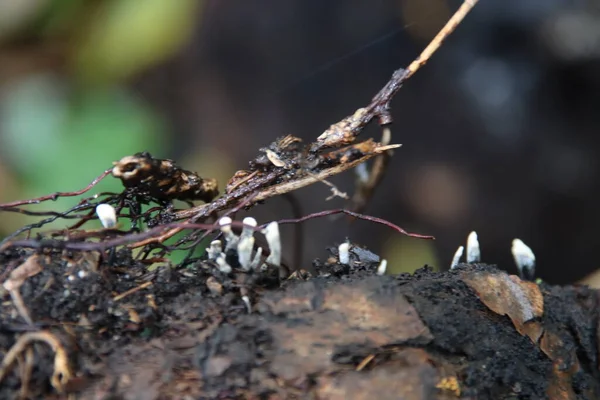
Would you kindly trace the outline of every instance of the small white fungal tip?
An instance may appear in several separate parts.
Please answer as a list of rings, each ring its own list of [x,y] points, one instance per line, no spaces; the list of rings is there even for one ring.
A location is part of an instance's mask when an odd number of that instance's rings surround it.
[[[96,208],[96,213],[101,223],[104,228],[113,228],[117,223],[117,218],[116,211],[114,207],[108,204],[99,204]]]
[[[464,252],[464,246],[459,246],[459,247],[456,251],[452,259],[450,269],[454,269],[459,263],[462,256]]]
[[[229,217],[223,217],[219,219],[219,223],[221,231],[224,233],[227,231],[231,231],[231,227],[232,219]]]
[[[216,260],[216,259],[222,252],[222,242],[219,240],[215,240],[210,243],[210,247],[206,249],[208,255],[208,259],[211,260]]]
[[[477,233],[473,230],[469,235],[467,240],[466,255],[466,262],[469,263],[480,262],[481,258],[480,246],[479,245]]]
[[[262,247],[259,247],[256,252],[252,261],[250,265],[250,268],[256,270],[259,266],[261,260],[262,252]]]
[[[248,296],[247,295],[243,295],[245,296],[242,296],[242,300],[244,303],[247,309],[247,312],[250,314],[252,311],[250,300]]]
[[[219,221],[220,229],[225,237],[226,244],[225,251],[236,247],[239,240],[239,238],[233,231],[231,225],[233,220],[229,217],[222,217]]]
[[[266,238],[268,244],[269,246],[270,254],[265,261],[276,266],[281,266],[281,260],[282,252],[281,240],[278,223],[275,220],[266,226],[262,231]]]
[[[84,270],[79,270],[78,273],[78,277],[81,278],[85,278],[87,276],[87,272]]]
[[[232,269],[230,265],[226,262],[225,258],[225,254],[221,253],[216,259],[215,261],[220,271],[226,274],[227,274],[231,273]]]
[[[251,217],[247,217],[242,220],[244,225],[242,229],[242,232],[240,236],[242,238],[253,236],[254,232],[254,229],[257,225],[257,220]]]
[[[522,278],[533,279],[534,274],[535,270],[535,263],[536,259],[534,254],[530,247],[525,244],[522,240],[517,238],[512,241],[511,251],[516,265]]]
[[[254,246],[255,239],[252,235],[248,237],[241,237],[238,243],[237,248],[238,256],[238,260],[241,266],[244,271],[249,271],[251,268],[252,251]]]
[[[73,281],[77,278],[73,275],[70,275],[66,278],[70,281]]]
[[[257,226],[257,222],[255,218],[251,217],[245,217],[243,220],[243,224],[246,225],[250,226],[255,227]]]
[[[347,242],[343,242],[345,243],[340,244],[338,248],[339,254],[339,260],[340,264],[349,265],[350,261],[350,252],[349,254],[350,244]]]
[[[377,269],[377,275],[385,275],[387,268],[387,261],[386,259],[382,259]]]

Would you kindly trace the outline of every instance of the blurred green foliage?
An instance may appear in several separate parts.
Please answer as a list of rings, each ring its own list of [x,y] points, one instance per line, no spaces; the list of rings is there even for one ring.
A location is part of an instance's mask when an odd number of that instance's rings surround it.
[[[128,77],[146,67],[166,58],[175,52],[190,34],[198,13],[196,9],[199,4],[197,0],[179,0],[175,1],[155,0],[119,0],[110,2],[96,13],[78,45],[75,60],[75,64],[78,75],[86,81],[97,82],[113,81]]]
[[[0,69],[0,202],[36,197],[58,191],[71,191],[83,188],[116,160],[139,151],[150,151],[161,157],[169,156],[168,128],[160,113],[134,94],[128,84],[137,74],[169,58],[185,45],[198,22],[202,2],[195,0],[166,1],[162,0],[3,0],[0,4],[0,56],[9,54],[2,59],[11,60],[10,54],[27,54],[25,68],[21,68],[20,60],[14,59],[15,67]],[[21,215],[12,215],[2,222],[0,236],[31,220]],[[108,178],[90,193],[122,190],[120,181]],[[75,204],[77,199],[64,199],[35,208],[61,210]],[[59,68],[48,68],[45,50],[50,48],[53,55],[58,52]]]

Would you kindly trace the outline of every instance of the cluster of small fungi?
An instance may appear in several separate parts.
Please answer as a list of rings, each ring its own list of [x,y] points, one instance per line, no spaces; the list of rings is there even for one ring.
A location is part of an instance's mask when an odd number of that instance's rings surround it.
[[[513,258],[521,279],[526,280],[533,280],[535,277],[535,268],[536,258],[531,248],[524,243],[521,239],[515,238],[512,242],[511,251]],[[467,236],[466,255],[466,263],[469,264],[481,262],[481,252],[477,233],[473,231]],[[454,269],[459,266],[460,260],[465,250],[465,246],[459,246],[454,255],[449,269]]]

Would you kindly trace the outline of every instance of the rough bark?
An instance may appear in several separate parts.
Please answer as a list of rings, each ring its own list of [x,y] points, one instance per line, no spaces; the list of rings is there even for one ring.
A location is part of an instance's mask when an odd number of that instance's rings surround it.
[[[50,254],[37,257],[41,271],[24,279],[19,292],[35,326],[24,323],[11,300],[1,304],[0,347],[3,355],[30,330],[46,332],[61,343],[68,356],[68,377],[62,386],[52,379],[56,367],[55,352],[42,341],[32,340],[9,366],[3,361],[5,375],[0,385],[0,398],[17,398],[20,392],[34,398],[46,398],[125,399],[319,398],[336,399],[591,399],[600,398],[598,292],[584,287],[559,287],[526,282],[486,265],[462,265],[450,272],[436,273],[424,267],[412,275],[376,276],[376,263],[365,262],[359,268],[340,265],[336,260],[316,264],[319,274],[279,282],[246,274],[226,276],[201,261],[192,269],[161,268],[149,273],[123,250],[111,267],[88,255]],[[2,271],[15,268],[15,262],[29,256],[21,250],[1,254]],[[240,296],[239,286],[248,287],[253,311],[249,314]]]

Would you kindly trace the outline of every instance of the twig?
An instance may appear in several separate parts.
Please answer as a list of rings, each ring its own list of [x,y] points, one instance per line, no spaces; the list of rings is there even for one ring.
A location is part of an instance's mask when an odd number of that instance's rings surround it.
[[[390,113],[390,102],[406,80],[416,73],[429,59],[445,40],[456,28],[478,0],[466,0],[417,58],[411,63],[407,69],[399,69],[395,71],[387,84],[383,87],[366,107],[357,109],[354,114],[333,125],[317,138],[316,142],[311,146],[311,151],[316,152],[327,147],[338,147],[352,143],[365,127],[373,118],[378,117],[380,125],[386,125],[394,122]]]
[[[28,239],[5,243],[0,249],[2,251],[10,247],[35,248],[33,249],[52,248],[79,251],[103,251],[111,248],[128,244],[151,238],[162,238],[161,232],[168,231],[175,229],[199,229],[211,232],[217,229],[218,224],[201,224],[184,222],[182,223],[173,223],[162,225],[142,233],[134,234],[128,234],[118,238],[97,242],[78,242],[54,240],[40,240]],[[342,213],[361,219],[385,225],[400,233],[412,237],[426,239],[434,239],[433,236],[417,234],[408,232],[396,225],[386,220],[357,213],[343,209],[335,209],[311,214],[300,218],[279,220],[278,222],[282,224],[303,222],[310,219]],[[232,221],[231,226],[244,227],[241,221]],[[267,225],[251,228],[256,231],[263,229]]]
[[[411,237],[423,239],[435,239],[433,236],[407,232],[406,230],[386,220],[376,217],[361,214],[345,209],[335,209],[333,210],[327,210],[310,214],[301,218],[289,219],[284,219],[276,221],[280,224],[300,223],[308,220],[342,213],[359,219],[377,223],[384,225],[398,232]],[[261,227],[267,226],[265,224]]]
[[[311,153],[315,153],[327,147],[339,147],[352,143],[356,137],[373,118],[377,116],[381,125],[387,125],[393,122],[390,112],[390,102],[406,80],[419,70],[441,45],[445,39],[458,25],[478,0],[466,0],[459,9],[417,58],[411,63],[407,69],[400,69],[394,72],[387,84],[380,90],[367,107],[356,110],[354,114],[333,125],[317,138],[310,148]],[[257,196],[256,201],[262,200],[294,190],[316,182],[313,178],[307,177],[303,179],[285,183],[262,190]],[[207,214],[203,211],[210,208],[212,203],[179,212],[177,218],[188,218],[192,216],[201,216]],[[322,172],[318,180],[340,173],[348,169],[348,164],[340,164],[338,166]],[[353,167],[366,161],[375,154],[371,154],[353,162]]]
[[[21,386],[20,399],[27,399],[31,397],[29,394],[29,384],[30,382],[35,360],[33,350],[32,348],[28,348],[25,354],[25,358],[22,364],[21,381]]]
[[[72,212],[76,211],[80,209],[85,206],[78,205],[62,213],[57,213],[53,216],[42,220],[38,222],[25,226],[17,230],[4,238],[0,241],[0,245],[19,235],[24,232],[29,232],[34,229],[39,228],[47,224],[55,221],[60,218],[70,218],[66,216]],[[10,211],[13,209],[12,207],[7,210]],[[0,208],[1,211],[5,211],[4,209]]]
[[[257,178],[249,188],[245,186],[210,203],[188,209],[175,212],[173,216],[177,219],[189,219],[195,221],[205,218],[213,213],[224,210],[237,200],[243,198],[247,203],[247,207],[272,197],[285,194],[322,180],[350,169],[380,153],[389,149],[397,147],[398,145],[381,147],[375,147],[373,152],[353,161],[337,165],[328,169],[306,176],[294,180],[271,186],[267,186],[286,171],[280,168],[262,177]],[[251,194],[252,200],[247,199]]]
[[[20,293],[19,289],[17,289],[8,291],[11,297],[12,302],[19,314],[25,321],[28,325],[32,326],[34,325],[28,310]]]
[[[12,302],[19,314],[29,325],[33,325],[32,319],[20,293],[20,286],[30,277],[34,276],[43,270],[38,260],[39,255],[32,255],[18,267],[11,272],[8,279],[3,283],[3,287],[11,294]]]
[[[77,196],[82,194],[90,190],[109,174],[111,173],[112,169],[107,169],[99,176],[92,181],[89,185],[82,189],[77,191],[69,192],[58,192],[48,195],[33,199],[23,200],[1,204],[0,205],[0,209],[19,206],[29,204],[38,204],[44,201],[50,200],[54,201],[60,197],[68,197]]]
[[[464,0],[463,4],[460,7],[447,22],[425,49],[422,52],[419,57],[412,62],[407,69],[407,73],[404,80],[408,79],[422,67],[438,49],[442,45],[445,40],[456,28],[479,0]]]
[[[301,188],[322,180],[350,169],[391,148],[399,147],[399,145],[394,145],[390,146],[380,147],[375,148],[373,153],[367,154],[356,160],[346,163],[337,165],[331,168],[301,178],[296,180],[287,182],[269,187],[259,192],[256,196],[255,200],[256,202],[297,190]]]
[[[332,194],[326,198],[326,202],[336,197],[339,197],[343,199],[348,199],[348,197],[347,193],[343,192],[340,191],[337,187],[337,186],[327,180],[324,179],[319,181],[323,182],[322,183],[330,187]],[[314,176],[314,174],[310,173],[308,174]]]
[[[153,237],[149,237],[131,244],[128,246],[131,248],[135,248],[144,246],[153,243],[161,243],[167,240],[184,229],[181,225],[177,227],[173,228],[164,233],[159,236]]]
[[[113,297],[113,301],[118,301],[124,298],[125,297],[130,295],[136,292],[146,288],[152,285],[152,282],[149,281],[127,291]]]
[[[357,366],[355,370],[357,372],[359,372],[365,368],[375,357],[375,355],[373,354],[369,354],[371,355],[366,356]]]
[[[34,276],[43,270],[38,260],[39,255],[32,255],[20,265],[10,273],[9,277],[3,284],[4,288],[8,291],[18,290],[27,278]]]
[[[204,230],[214,229],[213,224],[193,224],[185,222],[183,223],[173,223],[162,225],[141,233],[129,234],[120,237],[99,242],[79,242],[55,240],[41,240],[27,239],[9,242],[0,246],[0,252],[8,248],[13,247],[33,248],[37,249],[48,248],[52,248],[79,251],[102,251],[113,247],[125,245],[150,238],[157,237],[161,237],[161,234],[173,228],[190,229],[206,229]],[[231,225],[243,225],[235,220]]]

